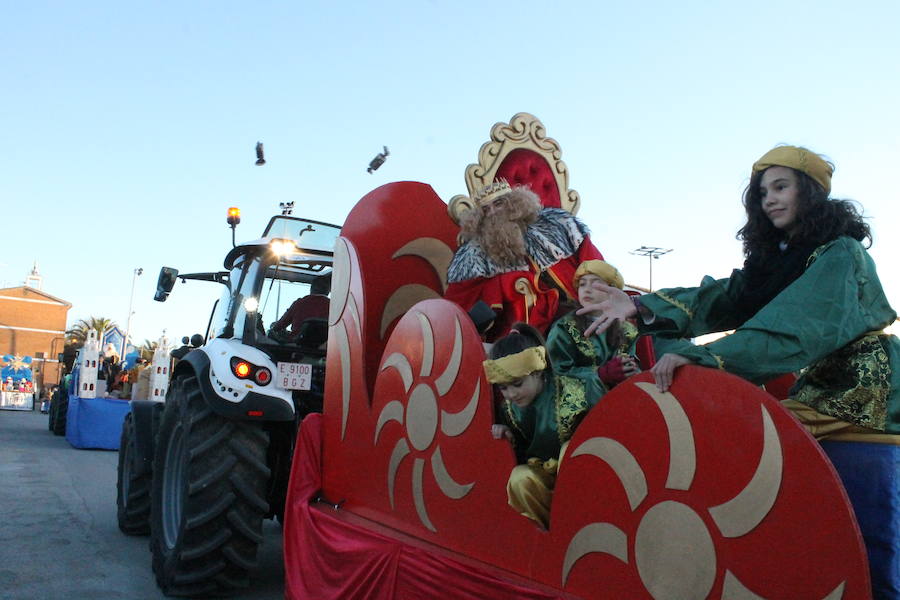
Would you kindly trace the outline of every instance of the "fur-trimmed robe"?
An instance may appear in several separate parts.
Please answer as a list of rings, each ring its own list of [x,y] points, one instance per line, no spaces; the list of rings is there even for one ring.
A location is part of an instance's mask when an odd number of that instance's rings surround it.
[[[523,320],[545,333],[557,316],[561,300],[577,301],[577,292],[573,286],[574,273],[580,263],[586,260],[603,259],[602,255],[590,240],[588,228],[569,212],[559,208],[546,208],[541,210],[536,222],[528,226],[525,233],[525,246],[528,257],[527,262],[503,269],[487,256],[476,240],[469,240],[458,248],[448,269],[448,287],[444,296],[468,311],[478,300],[483,300],[498,313],[498,318],[485,337],[491,342],[506,334],[513,323]],[[529,307],[529,297],[533,299],[534,305]],[[546,273],[545,279],[541,280],[541,273]]]

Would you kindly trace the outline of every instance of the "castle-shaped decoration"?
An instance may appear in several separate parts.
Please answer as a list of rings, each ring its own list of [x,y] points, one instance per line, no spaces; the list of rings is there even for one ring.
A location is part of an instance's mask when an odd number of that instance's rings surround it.
[[[169,342],[164,332],[159,339],[151,361],[150,392],[150,400],[157,401],[164,401],[168,387],[170,372]]]
[[[95,398],[97,394],[98,368],[98,364],[100,351],[100,344],[96,330],[90,329],[87,338],[79,354],[80,358],[79,363],[79,383],[78,396],[82,398]]]

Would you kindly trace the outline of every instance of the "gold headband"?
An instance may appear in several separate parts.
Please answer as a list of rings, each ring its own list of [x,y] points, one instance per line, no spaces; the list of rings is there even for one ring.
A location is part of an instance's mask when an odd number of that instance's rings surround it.
[[[536,371],[541,371],[547,368],[545,347],[541,346],[528,348],[518,353],[509,355],[493,360],[485,360],[483,363],[486,375],[491,384],[505,384],[522,378]]]
[[[576,270],[573,279],[574,285],[577,289],[580,278],[587,274],[592,274],[597,276],[604,280],[607,284],[623,290],[624,284],[624,280],[620,272],[614,267],[605,261],[597,259],[592,259],[581,263]]]
[[[834,168],[819,155],[803,147],[789,146],[778,146],[765,154],[753,165],[752,172],[756,173],[764,170],[772,166],[781,166],[791,168],[807,174],[824,188],[826,195],[830,194],[831,188],[831,179]]]

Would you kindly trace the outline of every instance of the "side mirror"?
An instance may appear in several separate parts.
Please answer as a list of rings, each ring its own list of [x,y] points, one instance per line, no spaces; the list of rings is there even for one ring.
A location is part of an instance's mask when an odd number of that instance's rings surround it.
[[[167,267],[162,267],[158,279],[157,286],[157,290],[154,296],[154,301],[164,302],[173,288],[179,272],[178,269]]]

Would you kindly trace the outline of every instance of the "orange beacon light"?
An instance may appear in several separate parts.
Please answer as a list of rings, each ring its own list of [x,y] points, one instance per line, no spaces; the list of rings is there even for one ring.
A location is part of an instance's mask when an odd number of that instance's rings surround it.
[[[227,223],[233,227],[240,223],[240,209],[237,207],[229,207],[227,211]]]

